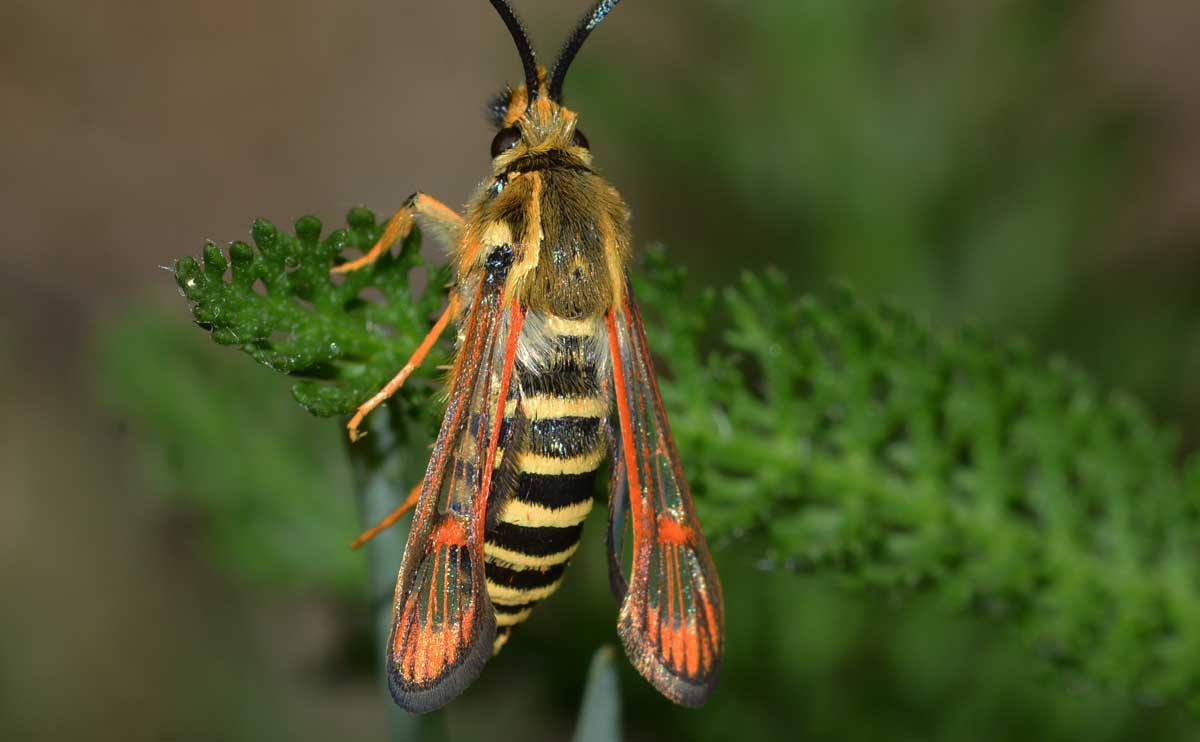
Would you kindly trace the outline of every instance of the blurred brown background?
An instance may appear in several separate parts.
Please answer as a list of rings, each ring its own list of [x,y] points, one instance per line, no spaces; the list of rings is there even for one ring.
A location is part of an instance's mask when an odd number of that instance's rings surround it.
[[[385,715],[370,674],[342,667],[359,625],[343,603],[297,589],[263,593],[218,567],[205,549],[205,519],[144,482],[137,437],[97,384],[97,336],[127,315],[160,313],[186,329],[190,319],[164,266],[204,244],[242,238],[254,216],[285,223],[306,212],[337,225],[348,207],[363,202],[382,215],[418,187],[454,205],[464,201],[487,168],[491,133],[482,106],[520,68],[501,24],[485,2],[297,2],[51,3],[10,0],[0,7],[0,79],[3,246],[0,306],[3,495],[0,509],[0,736],[10,739],[331,739],[379,737]],[[931,286],[929,272],[896,275],[906,255],[840,252],[824,235],[854,243],[856,231],[812,229],[788,220],[797,213],[830,214],[819,189],[789,186],[788,172],[815,166],[788,157],[782,140],[799,132],[823,148],[822,130],[806,128],[823,102],[808,96],[791,108],[762,102],[808,94],[757,74],[786,67],[759,58],[769,53],[804,55],[805,38],[764,51],[760,31],[782,5],[627,1],[589,42],[567,87],[601,167],[631,202],[639,244],[662,240],[702,285],[719,284],[729,268],[776,263],[814,285],[847,274],[870,294],[897,296],[940,325],[971,316],[1081,359],[1107,384],[1131,388],[1194,441],[1200,428],[1200,324],[1195,281],[1200,271],[1200,5],[1184,0],[1067,2],[1052,20],[1054,52],[1029,85],[1041,92],[1018,113],[1041,121],[1013,143],[1001,129],[973,141],[963,191],[989,178],[997,161],[1024,172],[1046,164],[1023,153],[1063,151],[1097,118],[1113,116],[1105,130],[1121,166],[1084,172],[1079,182],[1105,181],[1114,196],[1071,205],[1095,221],[1091,232],[1073,223],[1059,235],[1070,260],[1045,269],[1057,242],[1022,242],[1022,261],[1006,273],[980,268],[997,294],[1016,293],[1057,270],[1055,288],[1033,296],[1037,318],[1020,297],[983,303],[957,268],[940,277],[956,291]],[[914,54],[928,69],[1010,64],[1009,48],[990,39],[1012,3],[923,1],[918,32],[897,35],[892,55]],[[584,4],[528,0],[516,3],[544,57],[556,51]],[[870,107],[835,109],[846,129],[892,129],[892,120],[870,120]],[[949,96],[943,101],[912,98],[893,109],[969,109],[973,102]],[[903,14],[894,3],[873,3],[882,25]],[[930,159],[899,159],[879,172],[922,168]],[[547,721],[545,734],[567,735],[571,717]],[[935,242],[940,223],[913,232],[914,241]],[[845,256],[812,262],[792,238],[814,251]],[[681,150],[648,162],[646,147],[669,151],[674,141]],[[315,435],[333,434],[327,422],[304,420]],[[871,184],[874,171],[842,176]],[[973,93],[985,99],[993,90],[982,80]],[[950,134],[927,130],[932,147]],[[727,151],[722,166],[705,146]]]

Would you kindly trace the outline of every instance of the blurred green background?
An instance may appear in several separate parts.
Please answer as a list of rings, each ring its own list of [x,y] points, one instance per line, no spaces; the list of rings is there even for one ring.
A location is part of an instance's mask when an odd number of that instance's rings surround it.
[[[243,239],[251,219],[317,214],[332,226],[356,202],[387,213],[415,188],[460,204],[489,167],[484,101],[520,69],[502,26],[486,3],[295,2],[41,3],[19,0],[0,7],[6,42],[0,49],[5,287],[0,293],[4,497],[0,501],[0,739],[381,739],[387,711],[376,683],[364,559],[343,547],[358,531],[339,426],[310,418],[290,401],[286,382],[204,338],[162,266],[212,240]],[[807,291],[844,278],[868,297],[894,299],[938,327],[978,323],[1077,361],[1107,385],[1135,393],[1194,450],[1200,434],[1200,62],[1200,5],[1187,1],[1091,0],[652,2],[627,0],[590,40],[566,87],[601,168],[631,203],[639,246],[662,241],[699,287],[724,285],[735,271],[777,264]],[[717,550],[728,602],[729,662],[717,694],[701,712],[673,708],[623,666],[627,738],[1006,739],[1192,739],[1197,721],[1186,709],[1113,694],[1047,671],[998,620],[949,616],[925,596],[862,594],[824,578],[763,571],[737,543]],[[569,738],[592,651],[614,638],[615,605],[607,592],[599,509],[563,591],[542,607],[448,714],[453,737]],[[517,4],[544,56],[552,56],[585,4],[527,0]],[[211,516],[216,508],[238,514],[239,528]]]

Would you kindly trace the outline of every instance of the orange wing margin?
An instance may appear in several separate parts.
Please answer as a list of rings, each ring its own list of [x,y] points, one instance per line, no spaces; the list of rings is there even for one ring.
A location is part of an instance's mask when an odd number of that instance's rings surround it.
[[[614,588],[625,588],[617,625],[630,662],[665,696],[686,706],[702,706],[715,685],[723,654],[723,601],[720,583],[701,529],[668,425],[646,343],[642,321],[630,288],[623,305],[609,312],[607,320],[620,439],[615,446],[613,476],[624,476],[624,482],[612,482],[610,512],[619,513],[609,541],[619,551],[624,507],[627,503],[633,532],[633,559],[628,584],[619,573],[613,576]],[[610,555],[610,562],[619,568],[620,552]]]
[[[401,708],[418,713],[436,709],[458,695],[476,678],[491,654],[496,622],[486,588],[483,550],[484,520],[498,448],[503,448],[501,437],[506,403],[514,386],[510,382],[524,312],[515,300],[507,308],[501,301],[502,280],[489,275],[481,282],[466,319],[466,331],[452,371],[449,403],[422,486],[397,582],[391,631],[388,642],[386,668],[390,691]]]

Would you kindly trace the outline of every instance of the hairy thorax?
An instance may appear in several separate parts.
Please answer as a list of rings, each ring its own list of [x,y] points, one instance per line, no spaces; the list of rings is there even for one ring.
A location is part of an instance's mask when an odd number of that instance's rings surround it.
[[[620,299],[629,255],[628,211],[615,189],[584,164],[548,158],[528,162],[531,169],[515,168],[483,186],[469,207],[477,232],[467,233],[460,260],[480,266],[493,250],[511,248],[514,260],[507,281],[510,295],[516,297],[526,309],[545,311],[560,317],[572,319],[602,315]]]

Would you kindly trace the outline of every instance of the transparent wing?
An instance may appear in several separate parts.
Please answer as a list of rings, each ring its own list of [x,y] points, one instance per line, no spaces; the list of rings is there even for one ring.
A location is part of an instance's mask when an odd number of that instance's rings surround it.
[[[495,632],[495,617],[486,589],[483,551],[484,523],[498,450],[503,449],[505,403],[517,390],[510,381],[523,314],[516,302],[505,308],[500,301],[500,281],[483,280],[466,317],[466,330],[452,372],[449,403],[424,479],[398,578],[387,658],[388,684],[397,703],[408,711],[423,712],[445,705],[475,679],[490,655]]]
[[[610,563],[619,569],[624,512],[627,508],[633,532],[632,561],[628,583],[619,572],[612,579],[615,591],[625,588],[617,627],[632,664],[667,697],[683,705],[698,706],[706,700],[715,684],[723,652],[723,608],[721,586],[699,524],[664,412],[638,309],[629,289],[627,302],[607,316],[619,434],[614,446],[614,478],[610,492]]]

